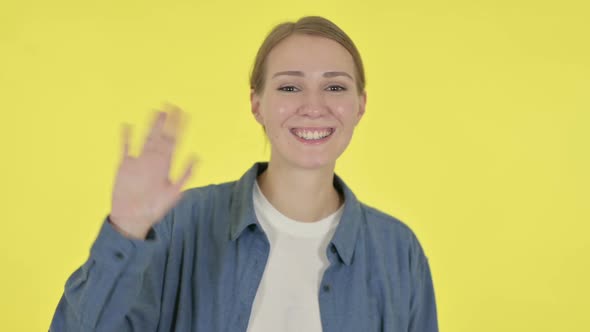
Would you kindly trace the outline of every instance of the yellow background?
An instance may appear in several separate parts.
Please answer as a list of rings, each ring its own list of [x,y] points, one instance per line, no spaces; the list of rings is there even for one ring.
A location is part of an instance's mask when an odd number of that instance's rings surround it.
[[[0,229],[0,331],[46,331],[68,276],[85,260],[100,224],[110,207],[110,194],[120,153],[120,123],[134,123],[133,151],[137,151],[154,109],[164,101],[175,102],[191,114],[171,175],[176,179],[190,154],[197,153],[202,161],[189,187],[238,179],[253,162],[269,157],[262,132],[249,112],[248,74],[257,48],[271,27],[284,20],[311,14],[323,15],[340,25],[356,42],[366,62],[368,107],[350,146],[337,165],[338,172],[361,200],[402,219],[416,232],[430,260],[435,285],[441,332],[590,331],[590,192],[590,100],[590,6],[587,1],[319,1],[311,0],[289,1],[35,1],[1,2],[0,7],[0,132],[2,225]]]

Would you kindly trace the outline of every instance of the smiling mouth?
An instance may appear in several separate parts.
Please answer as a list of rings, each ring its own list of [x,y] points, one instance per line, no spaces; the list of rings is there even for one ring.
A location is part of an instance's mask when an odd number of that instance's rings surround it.
[[[335,128],[291,128],[290,130],[292,134],[303,140],[308,141],[319,141],[324,139],[330,136],[335,132]]]

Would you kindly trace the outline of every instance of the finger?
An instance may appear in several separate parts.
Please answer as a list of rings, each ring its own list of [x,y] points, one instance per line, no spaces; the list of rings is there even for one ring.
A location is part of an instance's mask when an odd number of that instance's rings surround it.
[[[155,151],[165,151],[166,147],[162,147],[164,141],[161,134],[163,130],[165,123],[167,114],[159,110],[154,116],[152,121],[152,125],[148,134],[146,137],[142,150],[142,154],[145,152],[150,150]]]
[[[156,136],[160,134],[162,132],[165,122],[167,114],[163,111],[156,111],[153,117],[151,124],[150,130],[148,134],[148,137],[152,136]]]
[[[154,152],[166,156],[171,157],[175,148],[179,134],[181,121],[183,114],[182,109],[172,104],[168,103],[162,105],[162,110],[156,117],[152,130],[147,138],[142,152]]]
[[[162,133],[163,137],[170,141],[175,142],[180,134],[181,130],[181,125],[183,114],[182,110],[178,106],[168,103],[163,105],[163,110],[167,112],[167,120],[164,126]]]
[[[124,123],[122,127],[122,143],[123,141],[122,150],[123,158],[125,158],[129,156],[130,146],[131,126],[128,124]]]
[[[186,167],[184,172],[180,179],[174,184],[176,191],[180,191],[183,187],[188,181],[192,175],[194,166],[198,161],[197,157],[196,156],[192,156],[189,160]]]

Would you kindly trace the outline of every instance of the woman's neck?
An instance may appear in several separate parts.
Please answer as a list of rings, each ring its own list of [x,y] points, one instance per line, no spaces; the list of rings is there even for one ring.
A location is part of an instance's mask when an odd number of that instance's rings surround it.
[[[258,176],[258,184],[263,194],[274,207],[280,212],[291,219],[303,222],[313,222],[318,221],[328,216],[337,210],[343,204],[343,199],[333,185],[333,181],[334,171],[333,167],[315,170],[308,170],[277,166],[276,163],[269,163],[267,168],[263,173]]]

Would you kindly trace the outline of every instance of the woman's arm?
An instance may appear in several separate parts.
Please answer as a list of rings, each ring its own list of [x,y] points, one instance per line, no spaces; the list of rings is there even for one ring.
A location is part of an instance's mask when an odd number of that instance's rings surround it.
[[[413,284],[410,306],[409,332],[438,332],[438,322],[437,315],[436,300],[431,272],[428,259],[414,234],[410,251],[412,267],[411,265]]]
[[[165,269],[168,235],[166,231],[169,215],[167,215],[163,222],[155,225],[150,231],[146,240],[130,239],[120,234],[106,218],[95,242],[92,247],[88,260],[70,276],[66,283],[64,293],[59,303],[52,321],[50,331],[155,331],[159,320],[161,294]]]
[[[182,111],[175,106],[169,105],[170,112],[155,112],[153,123],[139,156],[130,155],[130,126],[123,126],[122,137],[122,157],[114,183],[111,212],[105,220],[88,259],[68,280],[51,325],[51,331],[154,331],[158,323],[169,234],[165,231],[169,227],[173,208],[183,196],[181,189],[191,175],[194,162],[190,162],[179,181],[173,182],[169,179],[170,166],[182,125]]]

